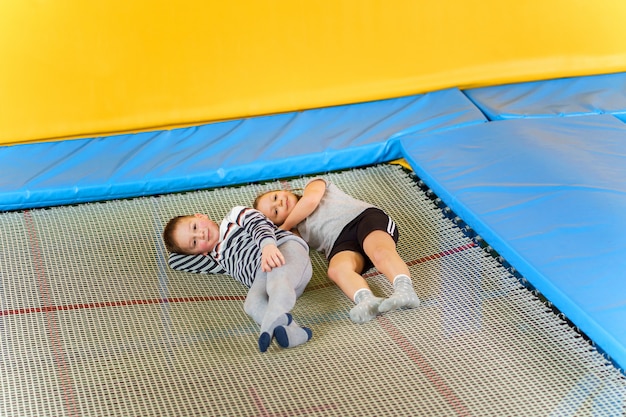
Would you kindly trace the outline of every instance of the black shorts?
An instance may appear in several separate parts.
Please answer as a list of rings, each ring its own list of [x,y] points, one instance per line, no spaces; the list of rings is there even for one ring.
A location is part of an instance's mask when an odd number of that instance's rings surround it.
[[[357,271],[361,273],[373,267],[373,263],[365,253],[363,247],[363,241],[371,232],[379,230],[387,232],[397,244],[399,236],[399,233],[395,223],[385,212],[378,208],[371,207],[365,210],[349,223],[346,225],[337,238],[332,249],[327,257],[329,261],[338,253],[342,251],[350,251],[360,253],[363,257],[365,262],[363,271]]]

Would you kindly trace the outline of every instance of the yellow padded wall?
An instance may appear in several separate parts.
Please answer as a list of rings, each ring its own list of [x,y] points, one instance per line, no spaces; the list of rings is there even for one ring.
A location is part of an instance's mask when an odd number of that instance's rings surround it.
[[[626,2],[618,0],[446,0],[276,0],[272,1],[142,0],[4,0],[0,4],[0,145],[188,125],[218,120],[409,95],[451,87],[469,87],[568,76],[626,71]]]

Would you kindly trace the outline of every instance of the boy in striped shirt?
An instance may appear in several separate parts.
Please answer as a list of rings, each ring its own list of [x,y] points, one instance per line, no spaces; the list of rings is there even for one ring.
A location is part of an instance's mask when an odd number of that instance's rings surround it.
[[[273,338],[284,348],[297,346],[309,340],[313,334],[309,328],[299,326],[292,317],[290,312],[311,278],[312,270],[308,246],[304,240],[290,232],[279,229],[260,212],[251,208],[237,206],[232,209],[219,225],[204,214],[199,214],[175,217],[169,221],[164,230],[163,238],[169,254],[168,265],[175,270],[197,273],[228,274],[249,288],[244,305],[244,311],[260,325],[259,350],[264,353],[269,347]]]

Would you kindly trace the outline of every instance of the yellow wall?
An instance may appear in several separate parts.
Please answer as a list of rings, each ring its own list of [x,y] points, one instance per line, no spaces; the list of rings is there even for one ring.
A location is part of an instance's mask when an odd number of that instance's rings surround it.
[[[393,97],[452,87],[469,87],[548,78],[626,71],[626,0],[444,0],[251,0],[247,1],[167,0],[0,0],[0,144],[7,144],[195,124],[216,120]]]

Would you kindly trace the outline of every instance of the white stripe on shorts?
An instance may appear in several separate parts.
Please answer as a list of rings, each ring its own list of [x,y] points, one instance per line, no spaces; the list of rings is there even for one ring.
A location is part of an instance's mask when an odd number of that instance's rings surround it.
[[[387,228],[387,232],[392,236],[393,236],[396,228],[396,225],[394,221],[389,217]]]

